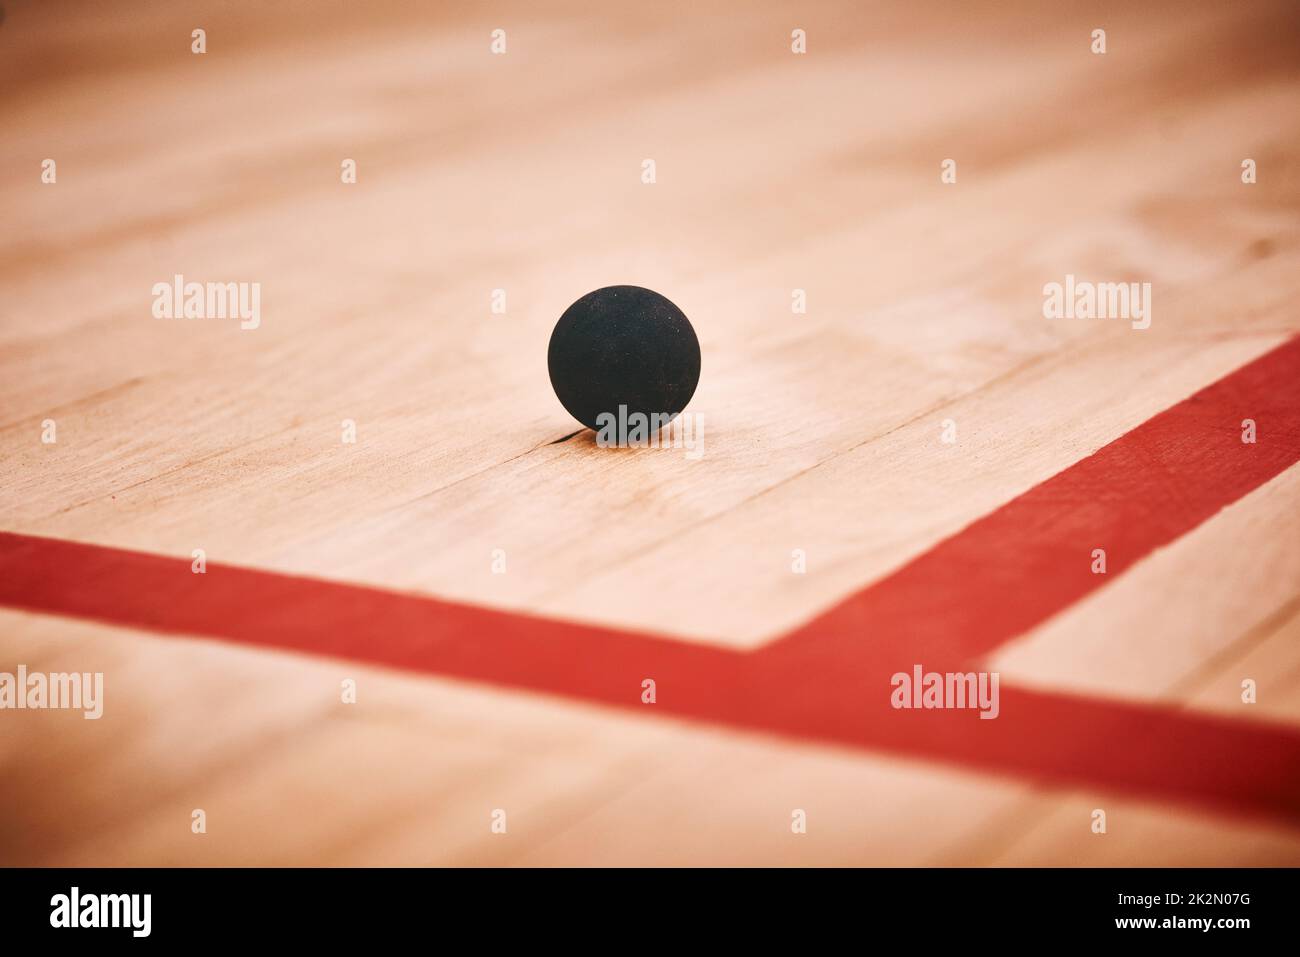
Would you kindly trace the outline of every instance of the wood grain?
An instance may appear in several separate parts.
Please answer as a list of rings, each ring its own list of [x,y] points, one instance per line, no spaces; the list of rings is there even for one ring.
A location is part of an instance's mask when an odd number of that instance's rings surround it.
[[[1295,4],[914,4],[665,3],[652,5],[286,2],[253,6],[184,1],[161,5],[9,2],[0,32],[0,209],[0,528],[321,576],[739,648],[755,649],[1300,330],[1300,48]],[[112,706],[99,723],[64,713],[0,713],[0,863],[653,863],[1300,863],[1300,837],[1278,826],[1207,817],[1114,795],[1056,793],[927,764],[618,714],[548,698],[0,610],[0,668],[105,670]],[[1294,468],[1002,654],[1007,678],[1224,712],[1243,671],[1261,674],[1261,711],[1295,724],[1296,482]],[[703,381],[690,409],[706,419],[705,454],[599,449],[565,416],[545,377],[545,343],[556,317],[590,288],[627,281],[664,291],[693,319],[704,351]],[[1043,319],[1042,285],[1066,275],[1153,283],[1153,326]],[[153,319],[150,288],[174,276],[262,283],[262,327]],[[1086,814],[1102,800],[1121,824],[1094,840]],[[337,702],[342,677],[361,680],[357,706]],[[793,807],[810,809],[807,839],[789,834]],[[509,808],[510,834],[491,835],[488,814]],[[193,807],[209,809],[210,833],[190,834]],[[808,30],[809,54],[790,54],[792,28]],[[1092,28],[1107,29],[1109,53],[1088,52]],[[193,28],[208,30],[208,53],[189,53]],[[488,52],[495,27],[508,32],[506,56]],[[342,159],[357,159],[358,183],[339,182]],[[939,163],[958,160],[958,183],[942,185]],[[794,288],[808,290],[808,314],[790,313]],[[794,548],[808,552],[808,574],[790,574]],[[1259,162],[1259,183],[1240,182],[1245,157]],[[656,159],[658,182],[640,183],[642,159]],[[943,419],[957,422],[959,443],[939,442]],[[341,420],[357,421],[358,443],[340,442]],[[57,159],[58,183],[40,182],[44,158]],[[495,288],[507,290],[507,314],[490,313]],[[505,550],[508,574],[492,574],[492,549]],[[57,444],[39,441],[46,418],[58,424]]]

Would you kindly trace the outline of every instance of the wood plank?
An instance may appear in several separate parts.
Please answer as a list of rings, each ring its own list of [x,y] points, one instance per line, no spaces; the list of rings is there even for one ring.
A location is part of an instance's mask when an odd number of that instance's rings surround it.
[[[1025,3],[913,6],[658,3],[652,7],[321,0],[220,8],[198,0],[120,9],[15,1],[0,26],[0,118],[7,144],[0,169],[0,530],[35,534],[306,574],[753,651],[1298,331],[1300,68],[1291,2],[1104,4],[1048,9]],[[1285,827],[1085,790],[1046,791],[994,774],[610,710],[506,690],[0,608],[0,669],[104,670],[111,698],[100,722],[63,712],[0,713],[0,863],[1021,864],[1300,863],[1300,840]],[[1195,713],[1300,724],[1294,531],[1299,478],[1293,468],[993,658],[1011,683],[1187,707]],[[701,333],[705,374],[691,408],[706,420],[704,457],[594,448],[553,399],[542,358],[553,321],[582,292],[617,281],[651,285],[678,301]],[[262,327],[153,319],[150,288],[178,274],[262,283]],[[1153,283],[1153,325],[1042,319],[1042,285],[1066,275]],[[1086,830],[1089,808],[1113,809],[1104,839]],[[341,705],[338,682],[359,677],[361,703]],[[509,836],[487,831],[493,807],[509,808]],[[188,831],[194,806],[212,812],[208,836]],[[1259,704],[1238,701],[1244,675],[1259,678]],[[489,30],[508,29],[509,54],[490,55]],[[1110,53],[1087,52],[1093,27],[1108,29]],[[808,29],[809,55],[788,52],[793,27]],[[809,810],[809,834],[790,834],[792,808]],[[188,52],[193,27],[208,29],[209,53]],[[358,184],[338,182],[343,157],[358,159]],[[39,182],[43,158],[58,159],[58,184]],[[1246,156],[1259,161],[1258,185],[1239,182]],[[957,185],[939,183],[945,157],[959,161]],[[638,181],[645,157],[659,164],[655,186]],[[791,290],[807,290],[808,314],[791,313]],[[340,442],[343,419],[357,421],[358,444]],[[506,315],[488,309],[495,288],[508,291]],[[58,443],[40,443],[44,419],[57,420]],[[959,442],[938,441],[944,419],[957,422]],[[808,553],[806,574],[791,573],[794,548]]]

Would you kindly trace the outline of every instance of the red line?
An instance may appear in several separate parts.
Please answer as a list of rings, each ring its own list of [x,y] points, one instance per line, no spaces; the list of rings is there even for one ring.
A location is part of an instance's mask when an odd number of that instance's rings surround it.
[[[888,704],[890,675],[919,663],[931,671],[963,667],[1071,604],[1300,460],[1300,338],[1292,340],[1156,417],[980,520],[793,633],[755,653],[740,653],[640,634],[510,613],[420,596],[220,565],[193,576],[188,560],[0,532],[0,604],[175,634],[200,635],[540,691],[642,711],[641,680],[652,676],[657,684],[656,712],[824,742],[931,758],[1053,785],[1123,790],[1300,824],[1300,733],[1285,726],[1188,714],[1175,709],[1004,688],[999,719],[985,721],[963,711],[894,711]],[[1239,441],[1242,418],[1256,419],[1260,439],[1252,446]],[[1092,548],[1107,549],[1109,575],[1092,575]]]
[[[843,665],[861,659],[864,642],[892,671],[934,658],[957,662],[972,660],[1023,633],[1097,589],[1161,546],[1168,544],[1300,460],[1300,338],[1295,338],[1169,409],[952,536],[913,561],[763,650],[792,667],[796,660]],[[1091,571],[1093,548],[1105,548],[1108,574],[1098,576]],[[1253,445],[1241,442],[1243,419],[1256,420],[1259,440]]]

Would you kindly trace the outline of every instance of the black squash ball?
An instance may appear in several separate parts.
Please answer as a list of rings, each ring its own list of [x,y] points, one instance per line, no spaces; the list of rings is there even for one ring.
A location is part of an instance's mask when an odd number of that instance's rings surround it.
[[[628,416],[639,412],[649,417],[656,413],[675,418],[692,398],[699,380],[701,361],[700,346],[692,325],[678,307],[662,295],[639,286],[608,286],[588,293],[575,302],[562,314],[551,336],[548,353],[549,376],[558,399],[576,420],[593,429],[599,429],[598,416],[608,412],[618,420],[623,405]]]

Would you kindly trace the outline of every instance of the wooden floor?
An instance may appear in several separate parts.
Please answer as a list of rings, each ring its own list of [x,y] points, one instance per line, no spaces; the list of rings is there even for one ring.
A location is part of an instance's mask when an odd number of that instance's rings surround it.
[[[1300,8],[1294,3],[655,3],[18,3],[0,23],[0,532],[192,560],[411,593],[734,654],[756,653],[1204,388],[1288,343],[1300,330]],[[1300,789],[1266,814],[1104,782],[1048,780],[1014,769],[608,703],[492,680],[225,640],[221,623],[189,632],[77,609],[75,572],[38,609],[13,591],[0,609],[0,670],[104,672],[105,715],[0,710],[0,864],[959,864],[1300,864]],[[1283,756],[1300,737],[1300,467],[1291,465],[984,657],[1007,686],[1155,709],[1277,734]],[[547,338],[561,311],[586,291],[625,282],[662,291],[694,321],[704,370],[691,410],[705,420],[703,452],[601,449],[565,414],[546,379]],[[261,326],[154,318],[152,288],[179,273],[188,280],[261,283]],[[1066,277],[1152,283],[1152,324],[1043,317],[1043,285]],[[1157,524],[1182,494],[1155,463],[1138,487],[1097,487],[1097,501],[1139,496]],[[1123,744],[1100,733],[1066,743],[1095,757]],[[123,592],[123,603],[168,609],[169,592]],[[1300,377],[1275,400],[1300,409]],[[1258,703],[1242,704],[1242,679],[1258,681]],[[807,31],[807,54],[791,53],[793,29]],[[206,29],[207,53],[191,53],[193,29]],[[807,834],[791,833],[793,810],[807,811]],[[320,618],[321,649],[343,640]],[[1107,834],[1092,833],[1093,809],[1107,811]],[[207,812],[207,833],[191,833],[193,809]],[[355,705],[339,700],[347,678],[359,683]],[[1089,52],[1098,27],[1109,51]]]

